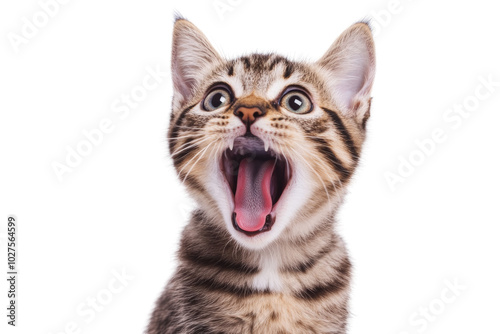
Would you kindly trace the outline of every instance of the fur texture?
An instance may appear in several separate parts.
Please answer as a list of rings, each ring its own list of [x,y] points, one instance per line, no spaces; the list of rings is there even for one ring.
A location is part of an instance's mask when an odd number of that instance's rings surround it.
[[[175,22],[173,41],[172,70],[174,85],[173,109],[168,137],[170,152],[179,177],[199,205],[183,233],[178,255],[179,266],[158,301],[147,330],[148,334],[197,333],[346,333],[351,266],[344,243],[334,230],[335,214],[358,162],[370,109],[370,95],[375,69],[375,55],[371,31],[366,23],[357,23],[345,31],[317,63],[296,62],[274,54],[254,54],[231,60],[222,59],[201,32],[188,20],[180,19]],[[286,186],[272,210],[272,229],[250,236],[234,227],[235,196],[229,184],[223,157],[232,154],[250,155],[262,153],[281,159],[288,176]],[[283,106],[283,96],[295,87],[308,96],[312,105],[310,112],[297,114]],[[208,94],[221,84],[230,92],[223,107],[208,111],[203,108]],[[245,123],[238,110],[246,109],[260,110],[253,123]]]

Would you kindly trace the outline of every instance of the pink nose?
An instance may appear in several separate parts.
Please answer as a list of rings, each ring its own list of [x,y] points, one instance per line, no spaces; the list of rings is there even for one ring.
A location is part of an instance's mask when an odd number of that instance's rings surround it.
[[[256,107],[240,107],[233,113],[237,116],[245,123],[249,125],[255,122],[256,118],[257,118],[264,115],[264,114],[260,108]]]

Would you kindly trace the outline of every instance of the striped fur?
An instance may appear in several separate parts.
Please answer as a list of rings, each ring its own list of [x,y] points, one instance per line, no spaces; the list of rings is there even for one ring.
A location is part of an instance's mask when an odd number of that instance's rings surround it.
[[[177,173],[199,205],[183,233],[178,254],[179,266],[158,301],[147,330],[147,334],[218,333],[346,333],[351,265],[344,243],[335,231],[335,214],[359,161],[370,107],[370,95],[375,61],[370,29],[363,23],[356,24],[343,33],[320,60],[312,64],[292,61],[284,57],[272,54],[253,54],[230,60],[223,60],[196,27],[184,19],[178,19],[175,24],[173,50],[174,99],[172,117],[168,134],[169,148]],[[241,107],[258,107],[266,112],[251,127],[253,133],[274,151],[285,157],[293,172],[289,185],[276,205],[276,219],[272,230],[252,237],[243,234],[232,228],[231,217],[234,204],[230,190],[225,185],[220,166],[221,157],[247,129],[234,112]],[[302,115],[293,114],[282,107],[278,101],[287,87],[299,86],[310,95],[314,107],[310,113]],[[231,88],[234,98],[227,106],[211,112],[202,110],[201,104],[210,87],[222,83]]]

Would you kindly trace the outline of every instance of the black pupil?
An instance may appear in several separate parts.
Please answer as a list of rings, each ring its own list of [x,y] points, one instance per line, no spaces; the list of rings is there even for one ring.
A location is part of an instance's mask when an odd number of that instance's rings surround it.
[[[211,100],[211,103],[214,108],[218,108],[219,107],[225,102],[225,98],[223,94],[221,93],[217,93],[215,94],[214,94]]]
[[[302,99],[300,96],[296,95],[292,95],[290,98],[289,102],[289,106],[295,111],[299,110],[301,107],[303,103]]]

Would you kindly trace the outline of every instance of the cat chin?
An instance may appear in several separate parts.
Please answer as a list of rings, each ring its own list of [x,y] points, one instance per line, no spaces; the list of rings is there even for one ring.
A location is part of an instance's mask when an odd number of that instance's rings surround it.
[[[256,251],[262,250],[273,243],[279,236],[279,233],[274,230],[262,233],[252,237],[247,236],[233,229],[234,230],[230,230],[231,235],[235,241],[245,248],[249,250]]]

